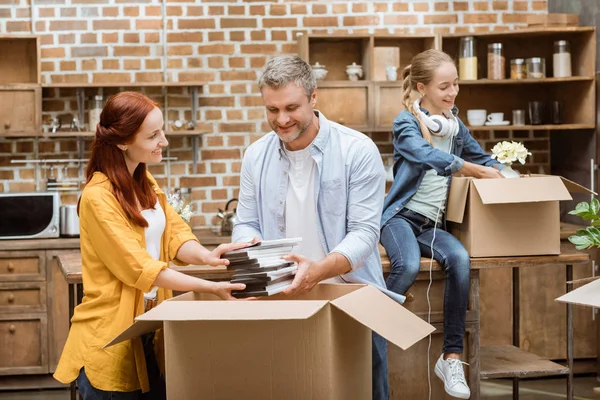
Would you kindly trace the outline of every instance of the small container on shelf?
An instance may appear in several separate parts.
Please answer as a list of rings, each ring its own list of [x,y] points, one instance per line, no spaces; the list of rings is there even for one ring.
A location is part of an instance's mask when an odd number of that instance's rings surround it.
[[[527,59],[526,64],[527,62],[527,79],[542,79],[546,77],[545,66],[545,59],[540,57],[533,57]]]
[[[459,53],[459,80],[477,80],[477,68],[478,60],[476,54],[475,47],[475,41],[474,37],[470,36],[460,38]]]
[[[527,75],[527,69],[525,61],[525,59],[519,58],[515,59],[512,59],[510,63],[511,63],[510,75],[511,79],[526,79]]]
[[[488,79],[497,80],[505,79],[505,58],[503,54],[503,48],[502,43],[492,43],[488,45],[487,61],[487,65],[488,69],[487,76]]]
[[[570,45],[568,41],[564,40],[554,41],[553,66],[553,76],[559,78],[572,76],[571,62]]]
[[[312,71],[313,75],[317,81],[324,80],[327,75],[328,71],[325,65],[321,65],[318,61],[312,66]]]
[[[102,102],[104,98],[100,95],[96,95],[91,102],[89,112],[88,111],[89,129],[90,131],[95,133],[97,124],[100,122],[100,117],[102,110],[103,106]]]

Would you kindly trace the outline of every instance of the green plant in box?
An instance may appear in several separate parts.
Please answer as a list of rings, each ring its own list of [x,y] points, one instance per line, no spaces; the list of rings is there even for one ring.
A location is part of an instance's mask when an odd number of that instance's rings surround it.
[[[578,250],[588,249],[592,247],[600,247],[600,229],[598,228],[600,225],[600,217],[598,214],[600,210],[600,202],[595,197],[590,203],[584,202],[579,203],[574,210],[570,211],[569,214],[578,216],[584,220],[590,222],[590,226],[583,229],[578,230],[575,235],[570,236],[568,240],[575,245]]]

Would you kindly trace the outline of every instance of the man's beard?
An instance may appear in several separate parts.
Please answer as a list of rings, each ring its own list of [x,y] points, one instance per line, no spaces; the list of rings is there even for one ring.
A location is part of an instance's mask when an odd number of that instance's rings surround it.
[[[271,124],[271,128],[277,133],[280,139],[285,143],[289,143],[294,141],[298,139],[303,134],[307,131],[310,126],[310,121],[302,126],[299,121],[295,125],[296,130],[289,132],[281,134],[278,129],[280,126],[276,124]]]

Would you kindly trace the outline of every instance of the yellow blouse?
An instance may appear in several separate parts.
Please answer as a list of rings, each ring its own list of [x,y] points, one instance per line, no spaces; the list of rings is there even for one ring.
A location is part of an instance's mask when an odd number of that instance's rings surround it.
[[[197,240],[190,228],[167,202],[164,192],[159,189],[153,177],[147,174],[165,214],[166,224],[163,236],[160,260],[153,259],[146,250],[144,227],[133,225],[112,193],[112,185],[105,174],[96,172],[83,190],[80,205],[80,241],[84,295],[82,303],[75,308],[69,335],[54,376],[60,383],[74,382],[83,366],[90,382],[95,388],[106,391],[149,391],[149,385],[142,342],[139,337],[107,348],[101,348],[134,322],[134,318],[144,312],[144,292],[150,291],[159,272],[168,267],[169,259],[179,265],[186,265],[175,258],[182,243],[191,240]],[[158,302],[173,296],[170,290],[158,289]],[[155,340],[158,350],[163,335],[157,335]]]

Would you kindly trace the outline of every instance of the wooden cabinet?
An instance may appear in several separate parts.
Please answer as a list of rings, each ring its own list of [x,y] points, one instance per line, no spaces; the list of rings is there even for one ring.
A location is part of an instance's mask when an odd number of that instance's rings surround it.
[[[2,251],[0,254],[0,282],[29,281],[45,281],[46,277],[45,258],[45,251]]]
[[[48,372],[47,337],[47,318],[45,314],[34,313],[36,314],[0,314],[0,349],[2,349],[2,357],[0,357],[0,375],[31,374],[40,374]]]
[[[404,67],[409,64],[413,56],[427,49],[439,47],[439,40],[438,36],[426,35],[300,35],[298,43],[299,55],[313,66],[317,62],[326,67],[328,73],[325,79],[317,82],[317,108],[329,119],[362,132],[390,131],[393,119],[403,110],[401,72]],[[346,73],[346,67],[354,63],[363,67],[363,77],[357,81],[351,81]],[[385,71],[388,66],[397,67],[398,81],[387,81]]]
[[[0,103],[2,106],[0,109],[0,136],[13,136],[36,135],[41,131],[41,88],[39,85],[35,86],[25,85],[4,85],[0,87]]]

